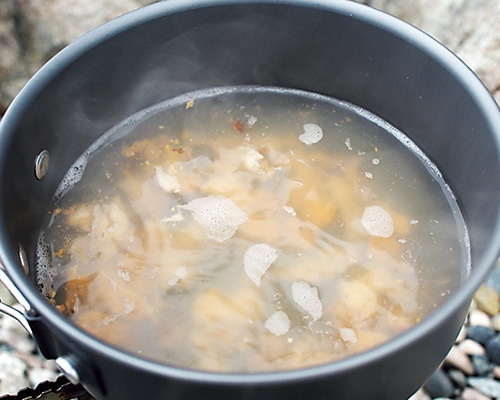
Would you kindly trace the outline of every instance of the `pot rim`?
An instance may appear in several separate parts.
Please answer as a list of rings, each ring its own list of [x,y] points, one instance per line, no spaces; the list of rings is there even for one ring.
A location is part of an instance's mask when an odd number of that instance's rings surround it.
[[[479,287],[498,258],[500,251],[500,212],[496,218],[493,234],[488,245],[467,279],[440,307],[411,329],[376,347],[334,362],[295,370],[246,374],[242,373],[219,373],[190,370],[145,359],[98,340],[85,332],[67,319],[48,303],[24,274],[16,252],[4,245],[11,242],[5,229],[0,230],[0,259],[15,285],[26,298],[31,306],[54,327],[78,342],[120,362],[157,375],[202,382],[233,384],[274,384],[302,380],[354,370],[360,365],[372,364],[416,341],[439,325],[443,315],[450,315],[471,299],[475,291]],[[373,8],[349,1],[341,0],[232,0],[231,6],[254,4],[314,8],[354,18],[387,31],[427,53],[467,88],[469,93],[481,107],[485,120],[495,134],[494,139],[497,151],[500,155],[500,110],[488,91],[472,71],[455,55],[432,37],[407,23]],[[153,4],[131,12],[115,19],[91,31],[63,49],[43,66],[29,81],[12,102],[0,123],[0,140],[10,140],[23,115],[40,92],[67,67],[93,48],[130,29],[170,14],[186,12],[192,9],[227,6],[228,2],[224,0],[172,0]],[[5,167],[0,164],[0,174]]]

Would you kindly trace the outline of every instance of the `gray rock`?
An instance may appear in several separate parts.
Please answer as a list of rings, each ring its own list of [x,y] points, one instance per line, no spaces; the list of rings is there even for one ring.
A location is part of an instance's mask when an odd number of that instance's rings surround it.
[[[495,336],[495,331],[491,328],[479,325],[471,325],[467,327],[467,337],[475,341],[484,346],[491,338]]]
[[[463,371],[453,368],[452,368],[447,371],[448,375],[456,387],[460,389],[464,389],[465,388],[467,384],[466,380],[467,378]]]
[[[156,2],[152,0],[103,0],[96,2],[80,0],[0,0],[0,117],[12,99],[31,76],[51,57],[59,50],[85,33],[102,24],[116,17],[139,7]]]
[[[500,365],[500,334],[496,335],[489,340],[487,342],[485,347],[487,352],[487,354],[491,361],[492,361],[498,365]]]
[[[500,267],[497,265],[490,274],[486,282],[489,286],[496,290],[499,294],[500,292]]]
[[[500,382],[496,380],[488,378],[478,377],[470,377],[467,381],[468,385],[476,389],[487,396],[496,398],[500,397]]]
[[[500,52],[500,2],[496,0],[421,0],[417,2],[394,0],[367,0],[366,3],[398,17],[418,27],[434,37],[457,54],[480,78],[496,98],[500,102]]]
[[[439,369],[435,371],[424,385],[423,387],[427,394],[429,394],[432,398],[447,397],[451,397],[454,393],[455,389],[452,382],[446,373],[443,370]]]
[[[134,9],[155,2],[154,0],[123,0],[119,2],[108,0],[93,2],[81,0],[0,0],[0,115],[14,96],[34,72],[57,51],[83,34],[111,19]],[[458,54],[478,75],[500,102],[500,29],[498,29],[500,18],[500,3],[495,0],[422,0],[418,2],[405,2],[397,0],[366,0],[362,2],[392,14],[426,31]]]
[[[472,363],[474,368],[475,374],[479,376],[484,376],[490,373],[493,369],[494,365],[490,363],[489,358],[485,355],[472,355],[471,358]]]

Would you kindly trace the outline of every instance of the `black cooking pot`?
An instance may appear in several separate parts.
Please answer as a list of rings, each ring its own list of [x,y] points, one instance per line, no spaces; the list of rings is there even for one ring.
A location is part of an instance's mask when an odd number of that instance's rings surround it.
[[[96,397],[104,399],[336,399],[405,399],[419,388],[445,357],[463,323],[470,300],[496,260],[500,246],[500,114],[497,106],[479,80],[451,53],[423,33],[387,15],[361,5],[341,0],[296,1],[292,0],[221,1],[203,0],[178,1],[170,0],[138,10],[98,28],[64,49],[38,72],[14,100],[0,124],[0,258],[4,268],[1,275],[26,310],[24,316],[45,357],[56,358],[61,369],[73,380],[80,380]],[[97,137],[138,110],[180,94],[208,87],[245,84],[279,86],[315,92],[349,101],[371,111],[406,133],[434,161],[455,193],[469,229],[471,241],[472,274],[441,307],[414,328],[377,348],[330,364],[287,372],[256,374],[217,374],[186,370],[145,360],[110,346],[86,334],[63,317],[41,295],[34,284],[35,244],[41,222],[55,189],[68,167]]]

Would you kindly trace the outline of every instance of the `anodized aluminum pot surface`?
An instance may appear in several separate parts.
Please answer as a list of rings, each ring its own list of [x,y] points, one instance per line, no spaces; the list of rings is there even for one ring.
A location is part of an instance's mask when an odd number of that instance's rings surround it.
[[[258,399],[304,399],[405,399],[420,387],[442,361],[460,329],[474,291],[486,277],[497,258],[500,245],[500,180],[499,109],[481,83],[454,55],[425,34],[396,19],[362,5],[341,0],[299,1],[255,1],[167,0],[128,14],[85,35],[48,62],[17,96],[0,124],[0,180],[4,189],[0,194],[0,258],[13,282],[34,309],[29,318],[41,351],[48,357],[67,356],[77,370],[85,387],[100,399]],[[467,281],[438,310],[408,332],[379,347],[341,361],[308,369],[262,374],[212,374],[153,363],[100,342],[68,322],[39,294],[33,281],[34,249],[42,217],[63,174],[77,157],[102,133],[137,111],[179,94],[210,87],[247,84],[289,87],[320,93],[354,103],[381,117],[407,134],[437,165],[457,197],[470,231],[473,270]],[[50,152],[51,166],[42,181],[34,178],[33,161],[43,148]],[[18,259],[19,245],[26,251],[31,276],[25,275]]]

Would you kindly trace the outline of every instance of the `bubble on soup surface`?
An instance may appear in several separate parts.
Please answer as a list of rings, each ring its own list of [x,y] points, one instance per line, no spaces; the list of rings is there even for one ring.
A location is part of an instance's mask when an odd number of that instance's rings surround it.
[[[271,315],[265,322],[265,328],[269,330],[273,334],[277,336],[283,336],[289,331],[291,323],[286,313],[282,311],[277,311]]]
[[[249,247],[244,254],[244,269],[247,275],[253,283],[260,287],[261,279],[262,277],[276,259],[278,255],[276,249],[266,244],[256,244]]]
[[[192,200],[186,204],[178,207],[190,211],[191,211],[194,219],[203,227],[208,237],[218,242],[223,242],[233,236],[240,225],[248,220],[247,214],[242,210],[230,199],[224,196],[208,196]]]
[[[304,281],[301,281],[292,283],[292,298],[295,303],[302,309],[306,312],[313,318],[313,322],[318,320],[322,315],[322,305],[317,288],[312,286],[308,283]]]
[[[53,279],[57,276],[57,269],[51,266],[51,262],[52,258],[51,253],[49,246],[45,240],[44,234],[42,233],[39,238],[37,243],[36,250],[36,257],[37,285],[41,293],[45,296],[49,296],[52,290]]]
[[[55,198],[59,198],[69,188],[77,184],[81,180],[85,170],[88,160],[88,153],[85,153],[71,165],[70,169],[67,171],[58,187],[54,196]]]
[[[304,132],[299,136],[299,140],[305,144],[308,145],[317,143],[321,140],[323,136],[323,132],[321,127],[316,124],[310,123],[303,125]]]
[[[394,221],[390,213],[379,206],[370,206],[365,208],[361,220],[362,225],[370,235],[376,236],[384,238],[388,238],[393,235],[394,231]]]

